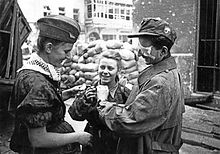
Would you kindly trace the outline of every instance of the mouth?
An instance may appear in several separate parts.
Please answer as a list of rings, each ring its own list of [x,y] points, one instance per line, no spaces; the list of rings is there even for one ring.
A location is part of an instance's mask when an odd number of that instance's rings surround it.
[[[108,76],[101,76],[102,79],[108,79],[110,77]]]
[[[107,76],[103,75],[105,76],[102,75],[100,76],[101,80],[109,80],[110,76]]]

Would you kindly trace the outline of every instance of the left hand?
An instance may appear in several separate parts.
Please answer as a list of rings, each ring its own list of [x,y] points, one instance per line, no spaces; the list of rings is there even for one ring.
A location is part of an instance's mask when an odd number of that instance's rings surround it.
[[[114,103],[115,102],[111,102],[106,101],[102,102],[99,102],[103,104],[101,105],[105,107],[101,110],[105,113],[109,112],[112,107],[113,107]]]
[[[87,104],[91,104],[93,107],[97,102],[97,96],[96,87],[92,86],[88,87],[87,87],[85,91],[85,96],[84,94],[86,101]]]
[[[66,100],[70,98],[75,96],[79,91],[83,91],[80,89],[82,87],[76,86],[73,87],[62,91],[62,93],[63,99]]]

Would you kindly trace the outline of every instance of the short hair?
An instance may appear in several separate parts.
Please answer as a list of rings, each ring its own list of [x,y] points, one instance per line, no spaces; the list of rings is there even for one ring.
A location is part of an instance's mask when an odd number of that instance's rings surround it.
[[[40,36],[39,36],[37,40],[37,47],[40,53],[41,52],[45,50],[45,44],[50,42],[54,45],[56,46],[57,45],[61,43],[63,43],[63,42],[58,40],[46,37]]]
[[[122,58],[117,49],[112,50],[114,49],[109,49],[105,51],[101,54],[100,60],[103,58],[108,58],[116,60],[119,72],[122,68],[122,63],[121,62]]]

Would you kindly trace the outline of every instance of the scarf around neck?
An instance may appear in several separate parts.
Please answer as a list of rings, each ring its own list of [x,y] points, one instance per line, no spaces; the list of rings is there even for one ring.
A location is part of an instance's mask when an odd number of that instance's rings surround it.
[[[24,65],[18,70],[16,71],[19,72],[22,70],[26,70],[27,69],[36,71],[48,76],[55,81],[60,81],[61,79],[60,69],[55,67],[54,66],[50,64],[45,62],[37,53],[32,53],[30,57],[30,59],[28,59],[25,63],[24,61]]]

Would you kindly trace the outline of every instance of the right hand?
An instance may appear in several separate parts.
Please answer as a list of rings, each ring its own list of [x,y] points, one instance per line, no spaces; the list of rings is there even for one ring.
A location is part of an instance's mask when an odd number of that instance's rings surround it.
[[[95,105],[97,101],[97,96],[96,87],[92,86],[91,86],[87,88],[85,92],[85,95],[86,103],[93,105]]]
[[[85,146],[89,146],[92,147],[92,140],[93,136],[89,133],[85,132],[78,132],[79,137],[78,138],[78,142],[83,145]]]

